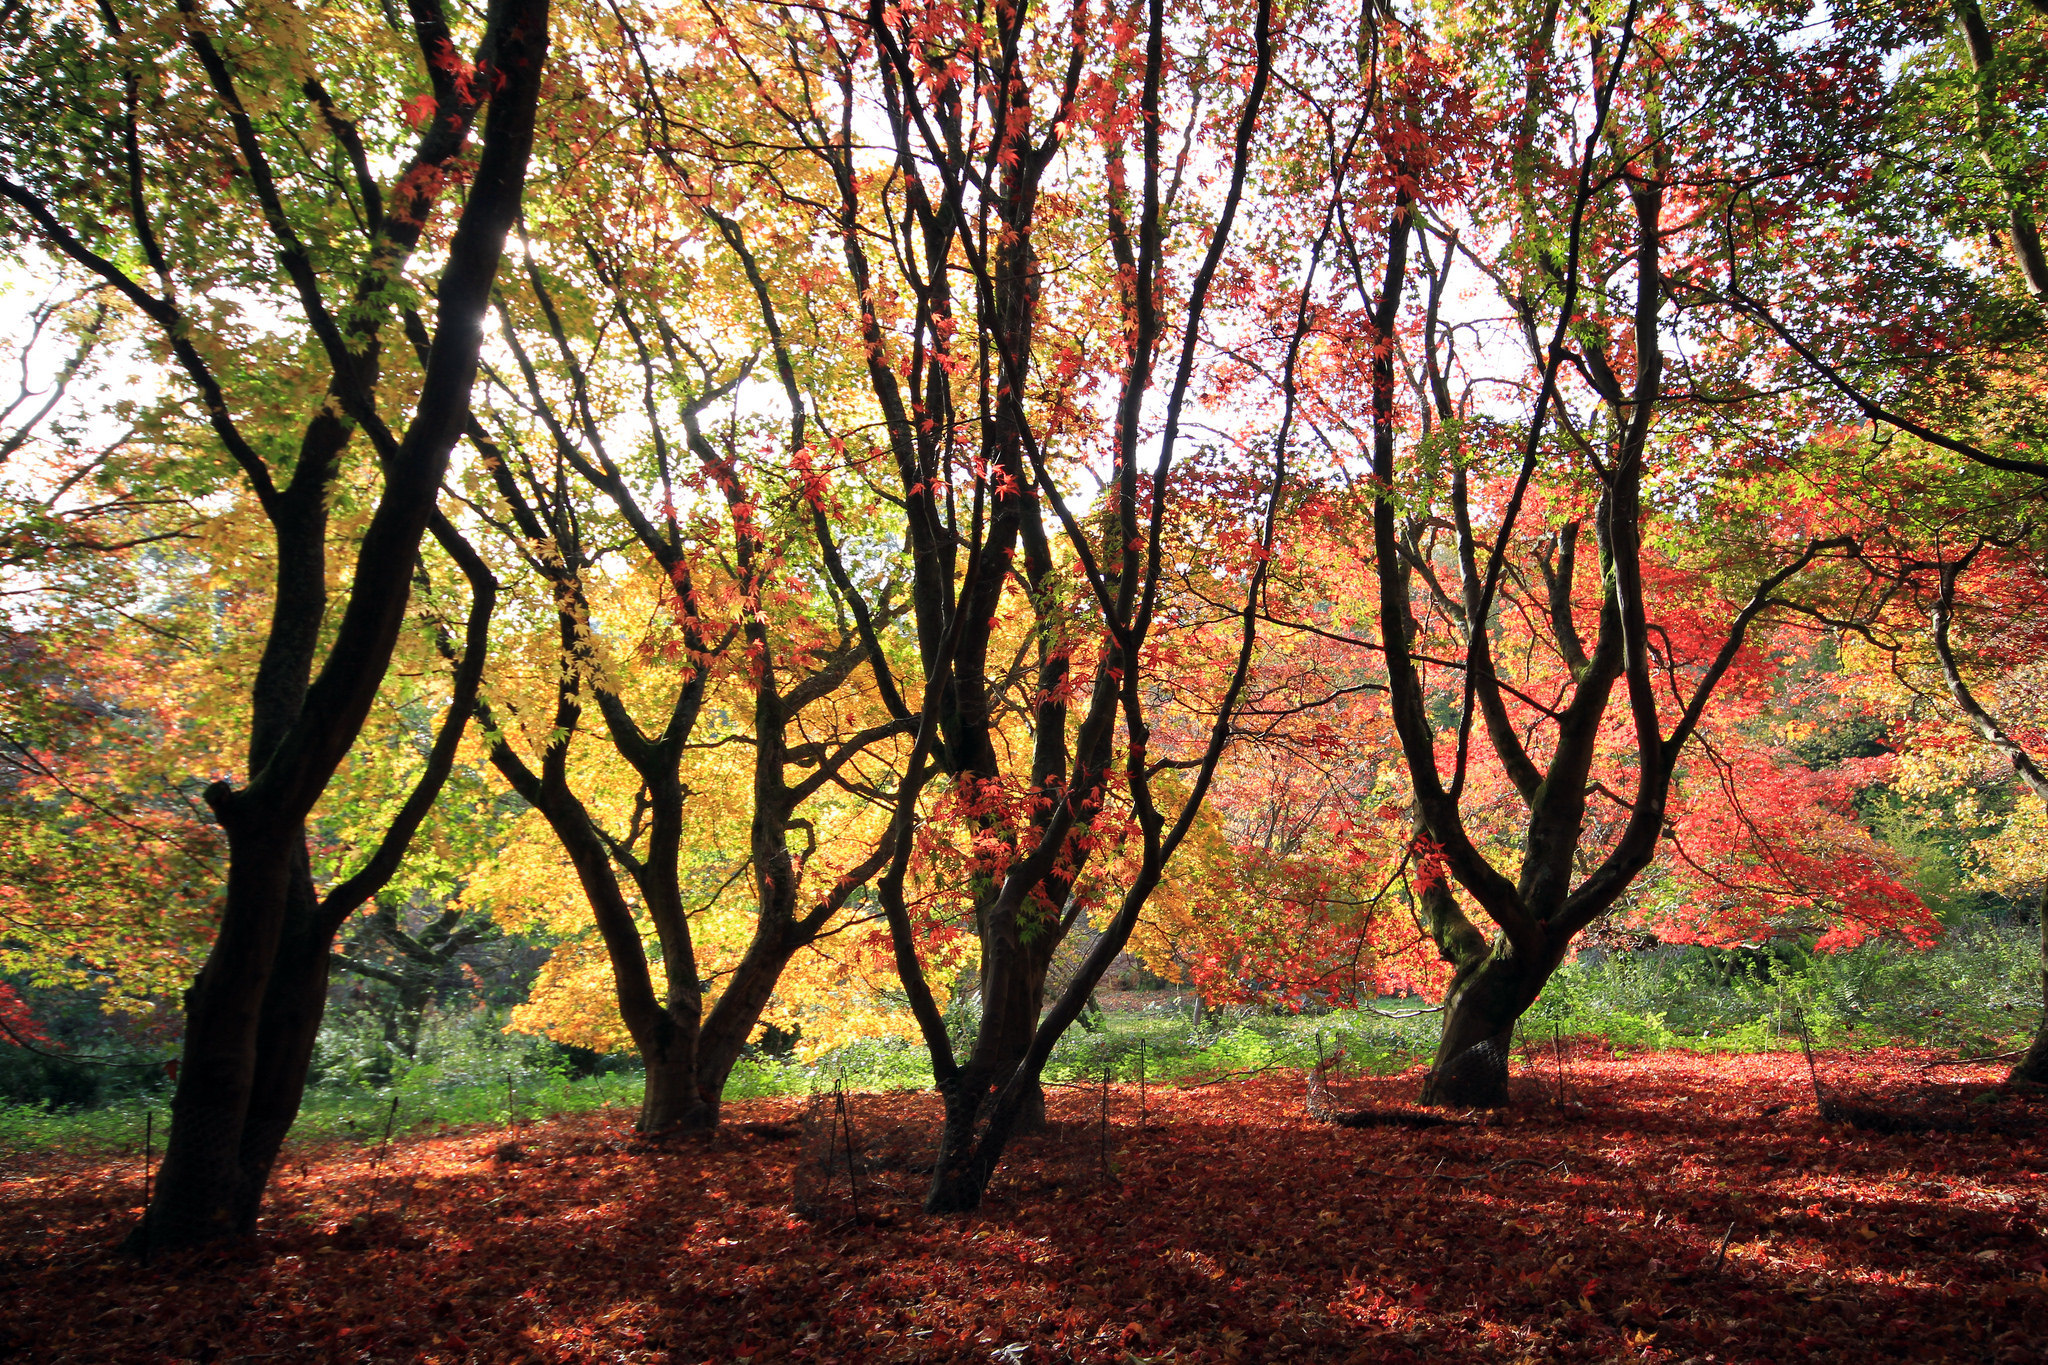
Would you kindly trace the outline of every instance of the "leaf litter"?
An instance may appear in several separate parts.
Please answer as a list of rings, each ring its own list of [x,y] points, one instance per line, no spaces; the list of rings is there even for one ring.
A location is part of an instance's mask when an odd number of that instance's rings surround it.
[[[1346,1127],[1308,1115],[1302,1077],[1277,1074],[1196,1090],[1109,1088],[1107,1139],[1083,1107],[1022,1144],[978,1215],[933,1220],[915,1212],[919,1161],[855,1161],[850,1216],[796,1215],[791,1191],[807,1154],[800,1101],[738,1101],[717,1138],[639,1141],[622,1110],[398,1142],[386,1153],[346,1146],[287,1151],[256,1245],[133,1262],[112,1249],[142,1204],[138,1164],[47,1160],[0,1175],[0,1359],[63,1362],[247,1361],[427,1362],[970,1361],[1016,1362],[1574,1360],[1669,1362],[2038,1360],[2048,1335],[2048,1186],[2038,1125],[2048,1106],[2000,1087],[1996,1067],[1926,1067],[1928,1054],[1897,1050],[1823,1057],[1830,1087],[1873,1111],[1978,1115],[1982,1123],[1878,1132],[1820,1118],[1800,1057],[1609,1053],[1567,1049],[1562,1101],[1545,1068],[1520,1079],[1515,1105],[1440,1128]],[[906,1093],[848,1097],[851,1131],[928,1132],[936,1098]],[[1415,1073],[1329,1082],[1332,1097],[1382,1115],[1409,1112]]]

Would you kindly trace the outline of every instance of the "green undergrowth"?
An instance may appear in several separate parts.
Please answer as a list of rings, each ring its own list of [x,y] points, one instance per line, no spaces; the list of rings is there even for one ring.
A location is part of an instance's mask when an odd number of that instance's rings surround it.
[[[2038,947],[2032,927],[1956,930],[1942,946],[1917,953],[1878,943],[1837,954],[1662,948],[1645,953],[1579,958],[1558,972],[1521,1023],[1520,1055],[1561,1038],[1627,1050],[1738,1052],[1797,1049],[1802,1025],[1816,1047],[1928,1046],[1967,1056],[2022,1046],[2040,1016]],[[413,1060],[396,1058],[362,1019],[340,1018],[323,1032],[294,1144],[381,1142],[388,1122],[396,1135],[463,1127],[487,1128],[639,1101],[642,1076],[631,1058],[604,1057],[504,1031],[502,1017],[482,1013],[432,1020]],[[1414,999],[1341,1010],[1210,1010],[1194,1020],[1191,998],[1160,991],[1154,1003],[1097,1017],[1068,1031],[1051,1056],[1045,1078],[1055,1084],[1097,1083],[1106,1071],[1117,1082],[1181,1087],[1309,1065],[1342,1052],[1345,1073],[1391,1074],[1431,1060],[1442,1018]],[[0,1166],[9,1153],[56,1149],[83,1154],[139,1153],[152,1123],[159,1152],[170,1106],[163,1087],[84,1108],[0,1103]],[[921,1046],[880,1039],[842,1047],[808,1065],[764,1054],[741,1059],[725,1092],[733,1100],[831,1090],[894,1090],[930,1087],[931,1069]],[[964,1042],[973,1020],[954,1020]]]
[[[1617,1048],[1741,1052],[1798,1048],[1802,1028],[1814,1046],[1839,1049],[1897,1045],[1923,1046],[1972,1055],[2024,1045],[2042,1010],[2038,930],[2031,926],[1978,926],[1956,929],[1938,947],[1914,952],[1891,943],[1871,943],[1838,953],[1816,953],[1793,947],[1734,950],[1673,948],[1573,962],[1557,974],[1522,1021],[1522,1042],[1547,1041],[1555,1036],[1602,1040]]]

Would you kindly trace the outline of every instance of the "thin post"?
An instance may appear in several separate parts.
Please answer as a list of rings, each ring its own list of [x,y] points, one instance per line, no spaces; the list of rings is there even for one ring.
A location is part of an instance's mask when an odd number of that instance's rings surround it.
[[[364,1216],[366,1220],[374,1217],[377,1194],[376,1179],[391,1141],[399,1099],[394,1092],[387,1115],[387,1122],[379,1145],[373,1158],[370,1174],[368,1200]]]
[[[850,1208],[853,1221],[858,1222],[857,1178],[851,1122],[842,1082],[835,1090],[837,1119],[843,1127],[845,1151],[848,1163]]]
[[[141,1231],[141,1255],[144,1263],[148,1264],[150,1253],[150,1213],[152,1205],[153,1181],[152,1159],[153,1155],[153,1108],[145,1112],[145,1173],[144,1210]]]
[[[1802,1049],[1808,1066],[1818,1114],[1824,1120],[1831,1120],[1831,1106],[1824,1095],[1818,1077],[1817,1068],[1811,1047],[1808,1029],[1804,1019],[1803,1011],[1795,1009],[1794,1016],[1799,1032]]]
[[[1107,1183],[1110,1174],[1109,1159],[1108,1095],[1111,1061],[1108,1049],[1105,1044],[1100,1095],[1100,1171],[1103,1182]]]
[[[1565,1082],[1561,1051],[1561,1025],[1553,1024],[1553,1045],[1557,1076],[1557,1105],[1562,1108],[1565,1098]]]

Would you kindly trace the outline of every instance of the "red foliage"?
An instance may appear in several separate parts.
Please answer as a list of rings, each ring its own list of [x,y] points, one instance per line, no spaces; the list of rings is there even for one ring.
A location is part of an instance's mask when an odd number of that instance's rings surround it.
[[[1571,1051],[1564,1059],[1569,1104],[1553,1107],[1547,1056],[1519,1105],[1460,1127],[1347,1129],[1307,1120],[1298,1077],[1150,1094],[1151,1127],[1138,1130],[1135,1091],[1112,1091],[1112,1135],[1121,1184],[1074,1178],[1029,1145],[979,1216],[936,1220],[887,1209],[857,1225],[806,1224],[789,1211],[795,1143],[732,1128],[711,1143],[635,1145],[620,1114],[552,1121],[522,1135],[522,1160],[492,1160],[500,1133],[406,1141],[371,1175],[371,1152],[349,1149],[289,1156],[259,1251],[131,1263],[108,1250],[140,1202],[140,1161],[0,1175],[0,1245],[8,1246],[0,1352],[67,1362],[263,1357],[311,1361],[835,1361],[1420,1360],[2032,1360],[2048,1334],[2048,1256],[2041,1237],[2042,1149],[2016,1099],[1987,1088],[1989,1068],[1925,1069],[1907,1052],[1823,1057],[1823,1073],[1845,1092],[1988,1097],[1983,1133],[1874,1136],[1818,1121],[1798,1055],[1737,1058]],[[1339,1083],[1341,1103],[1384,1105],[1413,1093],[1414,1076]],[[932,1109],[930,1095],[861,1098],[861,1114]],[[789,1100],[732,1105],[737,1119],[786,1119]]]
[[[49,1040],[13,987],[0,981],[0,1026],[4,1026],[4,1036],[0,1036],[0,1047],[12,1043],[41,1043]]]
[[[1921,948],[1940,938],[1942,925],[1906,881],[1903,859],[1868,830],[1852,804],[1856,791],[1882,773],[1886,761],[1850,759],[1822,771],[1803,767],[1786,755],[1734,739],[1704,750],[1679,785],[1669,839],[1676,858],[1667,878],[1680,903],[1654,916],[1655,931],[1666,941],[1718,944],[1763,942],[1777,936],[1813,938],[1818,949],[1831,952],[1888,933]]]

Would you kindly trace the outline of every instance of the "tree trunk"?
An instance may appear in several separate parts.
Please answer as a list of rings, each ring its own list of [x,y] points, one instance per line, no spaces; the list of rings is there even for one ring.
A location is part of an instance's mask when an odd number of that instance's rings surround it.
[[[2039,912],[2039,960],[2043,1007],[2043,1013],[2031,1046],[2009,1074],[2008,1083],[2048,1085],[2048,885],[2044,885]]]
[[[1026,1056],[1035,1035],[1044,1006],[1044,992],[1049,956],[1027,947],[992,956],[982,978],[983,1001],[999,1001],[995,1009],[985,1011],[975,1052],[990,1086],[1001,1086]],[[1024,1096],[1017,1123],[1021,1131],[1039,1131],[1046,1123],[1044,1088],[1034,1079]],[[1007,972],[1006,989],[992,990],[991,971]]]
[[[1520,956],[1502,938],[1487,956],[1456,977],[1447,995],[1442,1037],[1419,1101],[1426,1105],[1457,1108],[1498,1107],[1507,1103],[1508,1058],[1515,1023],[1534,1000],[1552,970]]]
[[[962,1068],[953,1085],[943,1090],[944,1118],[933,1179],[923,1208],[927,1215],[972,1212],[980,1206],[988,1175],[981,1161],[976,1127],[990,1090],[984,1075],[971,1065]]]
[[[752,1035],[786,965],[803,939],[802,932],[787,918],[759,923],[751,943],[706,1020],[698,1043],[696,1084],[700,1099],[708,1107],[715,1126],[724,1087],[742,1051]]]
[[[408,1062],[417,1061],[417,1055],[426,1009],[432,998],[433,980],[421,978],[410,981],[401,993],[398,1011],[399,1034],[398,1047]]]
[[[259,1028],[284,926],[284,901],[304,842],[296,827],[243,827],[229,826],[229,866],[221,929],[186,998],[187,1022],[180,1070],[172,1104],[172,1126],[150,1208],[129,1242],[140,1250],[181,1247],[235,1234],[243,1206],[241,1148],[256,1073]]]
[[[173,1127],[151,1208],[128,1244],[134,1249],[168,1249],[255,1231],[263,1191],[300,1106],[326,1001],[331,935],[322,933],[301,827],[288,832],[252,831],[231,840],[230,901],[220,937],[187,998],[189,1027],[173,1106]],[[235,891],[282,866],[281,886],[264,876],[273,903],[260,906]],[[251,949],[253,940],[270,938],[267,968]]]
[[[332,937],[318,925],[318,903],[301,837],[287,899],[285,931],[265,994],[257,1035],[256,1061],[238,1160],[239,1183],[236,1195],[235,1233],[244,1237],[255,1234],[262,1197],[282,1146],[300,1108],[327,999]]]
[[[676,1046],[665,1056],[645,1055],[646,1068],[642,1107],[636,1129],[645,1134],[703,1132],[714,1130],[718,1120],[718,1105],[715,1097],[708,1102],[700,1092],[694,1048]]]

